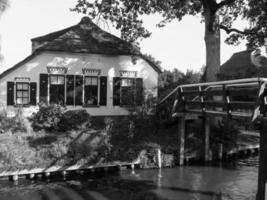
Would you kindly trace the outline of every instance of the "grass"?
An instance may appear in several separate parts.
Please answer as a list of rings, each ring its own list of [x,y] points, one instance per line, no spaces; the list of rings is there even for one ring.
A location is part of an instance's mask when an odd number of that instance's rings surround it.
[[[44,130],[34,131],[31,127],[30,121],[19,115],[16,118],[10,119],[5,116],[0,116],[0,123],[5,124],[4,132],[0,136],[0,170],[13,169],[11,170],[39,167],[48,167],[54,165],[58,165],[62,166],[76,164],[86,165],[117,162],[130,162],[134,160],[140,155],[142,167],[156,167],[156,151],[159,147],[163,153],[164,166],[171,166],[175,164],[178,151],[178,123],[174,122],[170,124],[160,124],[156,117],[145,115],[138,115],[125,117],[103,118],[91,117],[91,126],[82,126],[68,131]],[[191,123],[186,126],[187,133],[185,140],[185,155],[199,155],[203,146],[201,130],[199,123]],[[234,133],[235,129],[230,126],[211,136],[211,146],[216,147],[218,140],[218,136],[224,132],[225,150],[234,148],[236,143],[249,144],[254,144],[258,142],[258,136],[251,135],[234,134],[234,137],[228,137],[226,132]],[[237,137],[237,142],[233,142],[235,137]]]

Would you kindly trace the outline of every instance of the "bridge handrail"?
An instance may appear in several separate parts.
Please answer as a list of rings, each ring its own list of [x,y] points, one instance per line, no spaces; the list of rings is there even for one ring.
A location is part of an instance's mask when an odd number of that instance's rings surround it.
[[[232,86],[239,86],[253,82],[267,82],[267,78],[259,77],[255,78],[251,78],[241,79],[229,80],[223,81],[211,82],[201,83],[189,84],[179,85],[174,89],[165,97],[158,103],[158,105],[162,104],[165,101],[171,96],[180,88],[196,87],[203,86],[207,86],[212,87],[210,86],[224,85],[228,85],[232,84]],[[208,89],[207,87],[206,89]]]

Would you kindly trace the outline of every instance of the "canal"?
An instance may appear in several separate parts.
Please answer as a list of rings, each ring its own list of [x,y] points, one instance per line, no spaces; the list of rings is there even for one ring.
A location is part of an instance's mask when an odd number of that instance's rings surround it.
[[[20,180],[17,184],[6,181],[0,182],[0,200],[118,200],[149,200],[160,199],[165,200],[169,199],[182,200],[210,200],[220,199],[218,194],[221,193],[221,199],[238,200],[250,200],[255,199],[257,182],[258,156],[225,163],[223,164],[215,164],[207,166],[201,166],[197,165],[163,169],[131,170],[123,170],[115,174],[86,178],[82,180],[59,180],[49,181],[37,180],[33,182],[26,180]]]

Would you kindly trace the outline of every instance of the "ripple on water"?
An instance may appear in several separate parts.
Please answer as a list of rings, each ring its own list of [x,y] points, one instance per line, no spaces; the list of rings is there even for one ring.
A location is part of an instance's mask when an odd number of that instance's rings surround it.
[[[121,200],[149,198],[154,199],[174,199],[203,200],[214,199],[217,193],[222,191],[224,199],[230,199],[241,200],[245,199],[249,200],[255,198],[257,182],[257,175],[258,157],[252,157],[254,158],[242,159],[235,162],[230,162],[225,165],[205,166],[188,166],[157,170],[135,170],[134,172],[130,170],[121,171],[118,175],[107,176],[99,179],[89,179],[86,181],[63,181],[46,183],[41,181],[32,183],[27,180],[19,180],[19,184],[15,185],[11,182],[0,182],[0,200],[14,200],[25,199],[40,200],[44,199],[49,200],[57,199],[62,200],[72,192],[74,196],[78,197],[81,193],[81,199],[90,199],[88,195],[104,198],[111,200],[119,199]]]

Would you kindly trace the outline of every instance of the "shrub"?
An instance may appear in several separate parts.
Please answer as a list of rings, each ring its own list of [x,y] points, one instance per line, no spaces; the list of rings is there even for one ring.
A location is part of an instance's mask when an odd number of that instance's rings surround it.
[[[239,128],[235,121],[224,119],[218,123],[211,126],[211,144],[215,144],[221,143],[223,144],[225,148],[231,148],[236,146],[238,141],[237,139],[240,132]]]
[[[10,131],[13,133],[18,132],[27,132],[31,130],[30,125],[28,120],[23,114],[22,110],[19,108],[16,113],[14,117],[9,117],[7,116],[7,112],[5,108],[2,108],[0,114],[0,133],[4,133]]]
[[[61,116],[59,124],[59,129],[63,131],[73,130],[82,129],[86,129],[90,127],[91,126],[91,122],[89,113],[85,110],[83,109],[81,110],[73,110],[67,111]]]
[[[110,139],[107,133],[103,131],[84,131],[75,141],[75,142],[70,145],[67,155],[74,163],[78,162],[81,160],[87,163],[79,163],[82,164],[86,164],[91,163],[89,164],[94,164],[100,161],[100,160],[104,160],[109,152],[111,147],[110,143]]]
[[[36,130],[40,130],[42,129],[50,131],[53,130],[58,130],[59,128],[59,124],[62,117],[64,111],[64,107],[54,104],[52,105],[47,106],[45,105],[41,105],[39,106],[39,110],[38,112],[33,114],[30,120],[31,120],[33,129]]]

